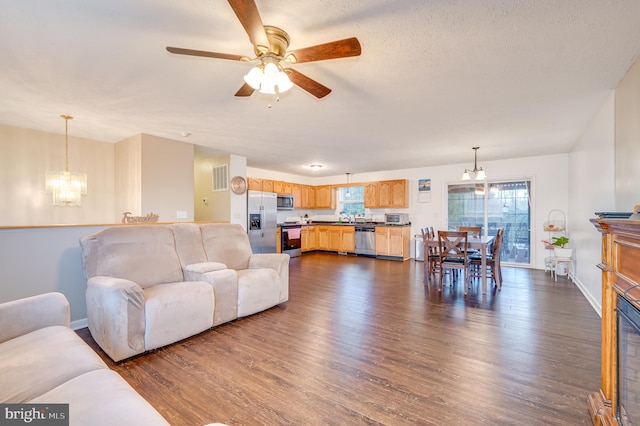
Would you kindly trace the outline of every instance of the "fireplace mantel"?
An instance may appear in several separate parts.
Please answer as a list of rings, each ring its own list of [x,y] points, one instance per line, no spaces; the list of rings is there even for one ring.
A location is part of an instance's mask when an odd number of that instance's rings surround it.
[[[602,273],[602,308],[601,343],[601,389],[588,396],[588,406],[594,425],[619,425],[616,418],[617,408],[617,373],[616,302],[617,295],[624,297],[632,304],[640,309],[640,305],[635,300],[640,299],[640,287],[633,288],[640,285],[640,220],[620,219],[592,219],[591,221],[602,234],[602,260],[598,266]]]

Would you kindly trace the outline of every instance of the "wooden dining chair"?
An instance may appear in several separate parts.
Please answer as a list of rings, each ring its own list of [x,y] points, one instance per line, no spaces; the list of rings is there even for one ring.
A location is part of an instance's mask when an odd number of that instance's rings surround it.
[[[435,278],[435,274],[439,271],[439,248],[427,242],[435,240],[435,236],[433,227],[426,227],[421,229],[424,248],[424,263],[425,283],[428,283],[428,278],[432,276]]]
[[[438,231],[439,249],[440,284],[439,291],[442,289],[445,270],[458,271],[462,271],[464,279],[464,293],[467,294],[467,287],[470,283],[470,260],[468,254],[468,232],[464,231]],[[454,274],[450,273],[450,281],[454,280]]]
[[[461,226],[457,229],[460,231],[464,231],[468,232],[470,237],[480,237],[482,232],[482,227],[480,226]]]
[[[487,278],[493,279],[493,280],[498,290],[501,290],[502,280],[500,257],[501,250],[505,232],[504,228],[499,228],[497,231],[490,255],[489,253],[486,258]],[[474,254],[470,256],[472,268],[471,273],[472,278],[482,278],[482,269],[481,271],[482,260],[480,254]]]

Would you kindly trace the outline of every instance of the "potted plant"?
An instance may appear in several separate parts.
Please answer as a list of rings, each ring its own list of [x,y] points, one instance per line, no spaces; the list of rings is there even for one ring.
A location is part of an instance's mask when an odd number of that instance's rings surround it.
[[[569,238],[565,236],[558,237],[552,237],[552,244],[554,247],[554,253],[556,257],[563,258],[570,258],[572,255],[572,249],[564,247],[569,243]]]

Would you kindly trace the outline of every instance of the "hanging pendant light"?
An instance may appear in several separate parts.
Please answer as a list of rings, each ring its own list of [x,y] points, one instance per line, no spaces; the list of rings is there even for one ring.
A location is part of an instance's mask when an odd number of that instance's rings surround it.
[[[351,194],[350,193],[350,173],[348,172],[346,173],[347,179],[347,187],[345,195],[346,198],[350,198]]]
[[[465,169],[461,179],[464,180],[471,180],[471,174],[473,173],[475,177],[475,180],[482,180],[486,179],[486,174],[481,166],[478,170],[477,163],[477,151],[480,147],[473,147],[474,153],[474,170]]]
[[[85,173],[69,172],[69,165],[68,138],[68,121],[74,117],[66,115],[59,116],[65,120],[65,164],[66,166],[64,171],[56,171],[47,173],[46,180],[46,193],[52,193],[53,206],[62,206],[66,207],[73,206],[80,206],[82,195],[87,195],[87,177]]]

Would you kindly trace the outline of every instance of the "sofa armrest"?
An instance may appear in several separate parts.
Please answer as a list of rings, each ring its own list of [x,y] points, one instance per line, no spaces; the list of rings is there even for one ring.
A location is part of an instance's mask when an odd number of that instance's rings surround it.
[[[121,360],[145,351],[145,298],[143,289],[137,284],[129,280],[104,276],[94,276],[87,281],[86,301],[89,329],[94,339],[105,352],[115,361]]]
[[[50,326],[70,326],[70,313],[69,302],[63,294],[56,292],[52,292],[3,303],[0,306],[0,343],[36,330]]]
[[[249,264],[249,268],[270,268],[275,270],[280,277],[281,285],[280,298],[279,302],[281,303],[288,300],[289,280],[289,266],[290,256],[285,253],[261,253],[259,254],[254,254],[250,257]]]

